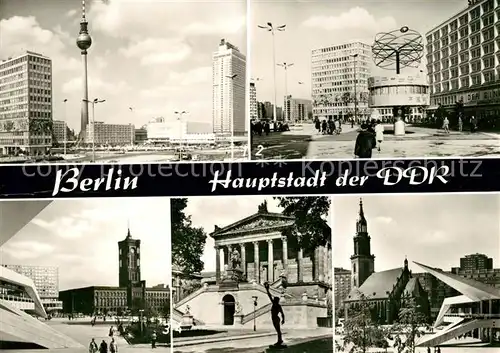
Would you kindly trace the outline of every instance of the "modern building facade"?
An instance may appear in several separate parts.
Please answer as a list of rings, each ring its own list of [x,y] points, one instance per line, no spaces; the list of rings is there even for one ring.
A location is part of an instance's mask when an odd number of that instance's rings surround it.
[[[125,145],[133,145],[135,137],[135,127],[131,124],[109,124],[97,121],[95,122],[91,122],[86,129],[86,143],[91,144],[118,146]]]
[[[224,39],[222,39],[219,45],[218,51],[214,52],[212,57],[213,79],[212,83],[213,87],[213,107],[212,105],[213,132],[217,134],[231,134],[234,128],[234,134],[243,135],[248,129],[246,122],[246,57],[239,49]]]
[[[368,116],[368,77],[370,77],[371,49],[370,45],[358,42],[344,44],[312,50],[311,78],[312,82],[313,114],[313,118],[338,118],[343,119],[354,115],[355,101],[357,101],[357,117],[362,118]]]
[[[258,118],[257,105],[257,101],[256,88],[255,83],[251,82],[250,85],[249,98],[250,100],[249,105],[250,115],[250,119],[256,119]]]
[[[91,315],[111,313],[123,313],[127,311],[147,310],[167,315],[169,306],[170,296],[170,290],[168,286],[160,285],[152,287],[146,287],[146,282],[141,279],[141,252],[140,250],[141,240],[132,238],[129,228],[126,238],[118,243],[118,267],[119,265],[118,287],[106,286],[93,286],[66,290],[59,293],[59,297],[63,304],[63,311],[67,313],[82,313],[87,315]]]
[[[48,313],[62,310],[62,302],[58,301],[59,291],[59,270],[57,267],[37,266],[3,264],[2,266],[22,275],[32,280],[39,295],[46,312]]]
[[[351,271],[343,268],[334,268],[334,301],[336,310],[342,309],[343,305],[343,301],[348,295],[351,290]]]
[[[466,117],[474,116],[479,119],[479,124],[492,124],[500,115],[500,0],[483,0],[481,1],[471,1],[469,6],[434,28],[426,34],[427,69],[431,91],[431,108],[436,109],[440,105],[446,109],[452,111],[457,101],[464,104],[464,113]]]
[[[57,120],[53,120],[52,128],[53,138],[53,143],[56,143],[61,144],[68,140],[70,136],[67,125],[65,121]]]
[[[301,123],[307,120],[312,117],[312,101],[307,99],[294,98],[290,95],[285,97],[284,111],[284,115],[289,118],[289,121],[297,123]]]
[[[159,144],[199,145],[210,144],[216,143],[216,134],[212,133],[212,128],[209,123],[185,121],[178,119],[168,120],[162,117],[151,120],[146,126],[148,143]]]
[[[484,254],[478,254],[474,254],[466,255],[460,259],[460,266],[459,270],[464,271],[485,270],[489,270],[493,269],[493,259]]]
[[[46,153],[52,145],[52,65],[51,59],[40,54],[28,51],[22,55],[5,60],[0,63],[0,152],[4,154],[11,154],[23,153],[33,155]]]

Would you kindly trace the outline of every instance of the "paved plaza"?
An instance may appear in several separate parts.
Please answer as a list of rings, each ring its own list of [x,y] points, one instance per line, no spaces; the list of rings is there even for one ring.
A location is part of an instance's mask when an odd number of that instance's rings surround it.
[[[437,129],[408,126],[406,136],[400,137],[385,133],[381,151],[373,150],[373,158],[405,158],[458,156],[463,157],[500,156],[500,134],[481,132],[471,133],[466,131],[462,132],[453,131],[449,134]],[[303,126],[302,130],[279,133],[273,133],[268,136],[254,136],[252,144],[252,158],[275,159],[337,159],[354,158],[354,147],[358,128],[344,125],[342,133],[338,135],[326,135],[318,134],[313,125],[309,124]],[[388,132],[392,129],[392,125],[388,124],[385,127]],[[261,149],[261,156],[256,156],[258,149]]]
[[[272,352],[277,350],[269,350],[269,346],[276,342],[276,338],[275,334],[266,336],[254,337],[249,333],[248,338],[240,337],[237,339],[230,339],[223,341],[185,346],[177,346],[174,339],[174,353],[214,353],[218,352],[225,353],[249,353]],[[332,330],[327,328],[325,329],[303,330],[290,330],[284,331],[284,340],[289,348],[279,351],[290,353],[303,353],[328,352],[333,350]]]

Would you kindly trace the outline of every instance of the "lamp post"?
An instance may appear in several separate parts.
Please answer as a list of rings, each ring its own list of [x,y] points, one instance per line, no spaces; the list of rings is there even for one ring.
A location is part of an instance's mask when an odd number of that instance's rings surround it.
[[[66,153],[67,133],[67,113],[66,104],[68,100],[69,99],[65,99],[63,100],[64,106],[64,123],[65,121],[64,128],[64,133],[63,137],[64,141],[64,154],[66,157]]]
[[[183,136],[182,121],[182,117],[183,115],[189,113],[186,111],[175,111],[174,113],[180,117],[178,117],[179,125],[179,157],[182,162],[183,153],[182,150],[182,140]]]
[[[231,161],[235,160],[234,159],[234,111],[232,108],[233,99],[232,101],[231,99],[231,119],[230,123],[231,139]],[[226,76],[226,77],[231,79],[231,80],[234,86],[234,79],[239,75],[235,74],[232,74],[234,75]]]
[[[96,97],[95,99],[91,101],[87,100],[83,100],[84,102],[92,104],[92,163],[95,163],[95,115],[95,105],[99,103],[103,103],[107,100],[100,100]]]
[[[272,23],[268,22],[265,26],[259,25],[258,27],[267,31],[271,33],[272,37],[273,57],[272,68],[273,66],[273,74],[274,96],[273,118],[274,119],[272,120],[277,121],[277,111],[276,106],[277,102],[276,83],[276,63],[275,40],[275,33],[276,31],[281,32],[285,31],[286,25],[280,25],[276,27],[274,27]]]
[[[357,119],[357,77],[356,66],[358,54],[354,54],[350,56],[353,58],[354,64],[354,121],[358,120]]]
[[[285,100],[284,102],[286,115],[286,119],[288,122],[290,117],[288,104],[288,100],[287,81],[287,72],[288,68],[293,66],[295,64],[291,63],[287,63],[286,62],[279,64],[277,64],[277,65],[284,68],[285,72]]]
[[[252,296],[254,308],[253,315],[253,331],[256,331],[256,313],[257,303],[258,297],[256,296]]]

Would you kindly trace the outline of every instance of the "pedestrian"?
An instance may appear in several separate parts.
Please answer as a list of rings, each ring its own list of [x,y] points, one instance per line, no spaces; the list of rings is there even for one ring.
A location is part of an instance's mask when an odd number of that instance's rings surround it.
[[[104,341],[106,340],[102,340],[102,341],[99,348],[99,353],[107,353],[108,351],[108,346],[106,342]]]
[[[156,344],[157,336],[156,331],[153,331],[151,337],[151,345],[152,349],[156,348]]]
[[[327,132],[327,123],[326,119],[324,121],[323,119],[321,126],[323,135],[324,134],[328,133]]]
[[[440,347],[438,345],[437,349],[437,353],[441,353]]]
[[[109,337],[113,337],[114,333],[114,328],[115,327],[111,326],[109,332]]]
[[[319,134],[320,132],[321,134],[321,123],[318,117],[316,117],[315,120],[315,127]]]
[[[285,318],[283,310],[279,303],[280,297],[272,297],[270,291],[270,287],[268,281],[264,285],[266,289],[267,294],[270,300],[272,305],[271,310],[271,316],[272,322],[277,334],[277,342],[274,346],[283,346],[281,327],[285,322]],[[281,313],[281,321],[279,316]]]
[[[116,353],[118,352],[118,348],[114,338],[113,337],[109,345],[110,353]]]
[[[449,133],[450,132],[449,129],[449,121],[447,117],[445,117],[443,121],[443,129],[445,133]]]
[[[94,338],[92,338],[90,343],[89,346],[89,353],[95,353],[99,350]]]
[[[463,130],[463,121],[461,116],[459,116],[458,121],[458,128],[459,132],[462,132]]]
[[[369,131],[369,126],[366,124],[362,124],[361,129],[356,139],[354,151],[355,156],[359,158],[372,158],[372,149],[376,147],[376,143],[375,134]]]
[[[377,144],[377,148],[380,153],[381,150],[381,143],[383,142],[384,138],[384,127],[380,120],[377,120],[377,122],[374,129],[375,131],[376,138]]]
[[[427,353],[431,353],[431,350],[429,346],[427,349]]]

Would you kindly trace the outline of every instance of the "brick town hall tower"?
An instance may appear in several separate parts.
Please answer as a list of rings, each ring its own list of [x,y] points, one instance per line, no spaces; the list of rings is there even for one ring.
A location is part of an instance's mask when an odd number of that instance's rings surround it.
[[[140,258],[140,250],[141,240],[131,238],[130,228],[129,227],[126,238],[118,243],[119,253],[119,287],[127,289],[127,302],[129,308],[135,306],[134,304],[142,303],[145,297],[145,281],[141,281]]]
[[[351,257],[351,288],[359,288],[374,271],[374,264],[375,256],[371,253],[371,249],[370,245],[371,239],[368,233],[367,226],[367,222],[364,213],[362,200],[360,200],[359,207],[359,217],[356,223],[356,234],[353,239],[354,243],[354,253]]]

